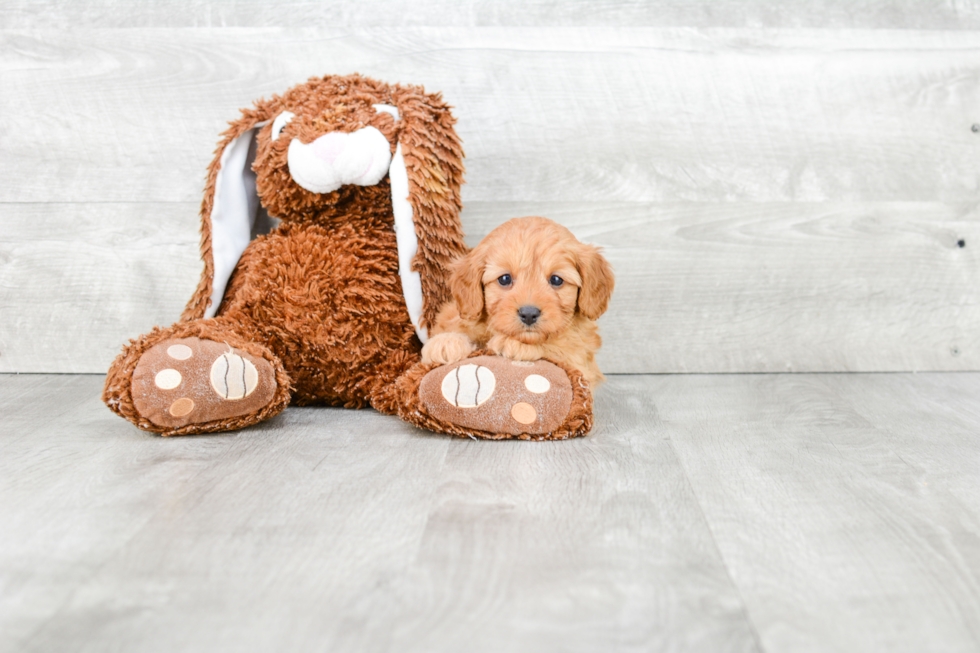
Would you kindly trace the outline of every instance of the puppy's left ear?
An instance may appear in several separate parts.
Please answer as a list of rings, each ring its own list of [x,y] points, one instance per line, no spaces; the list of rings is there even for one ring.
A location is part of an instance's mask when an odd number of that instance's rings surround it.
[[[582,282],[578,297],[578,310],[588,319],[595,320],[605,313],[614,287],[614,275],[610,265],[600,252],[600,248],[590,245],[583,245],[577,255],[577,266]]]

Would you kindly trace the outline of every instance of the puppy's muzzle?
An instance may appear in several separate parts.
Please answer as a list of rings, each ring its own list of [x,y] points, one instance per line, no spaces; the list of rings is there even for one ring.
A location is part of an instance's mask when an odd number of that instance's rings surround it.
[[[535,324],[539,318],[541,313],[540,309],[535,306],[527,305],[518,309],[518,315],[522,323],[527,326],[531,326]]]

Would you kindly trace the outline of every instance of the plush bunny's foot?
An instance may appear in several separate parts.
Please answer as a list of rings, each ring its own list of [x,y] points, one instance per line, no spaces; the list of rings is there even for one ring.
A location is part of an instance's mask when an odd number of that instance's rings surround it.
[[[269,361],[223,343],[195,337],[166,339],[154,345],[142,354],[132,376],[132,391],[133,405],[139,415],[153,424],[169,431],[192,425],[214,423],[216,428],[207,430],[226,430],[221,426],[239,428],[259,419],[258,414],[276,396],[277,384],[275,370]]]
[[[480,355],[430,370],[423,378],[419,387],[419,399],[426,412],[433,418],[449,426],[446,430],[458,434],[494,438],[561,439],[583,435],[591,428],[591,392],[579,373],[565,370],[548,361],[522,362],[495,356]]]

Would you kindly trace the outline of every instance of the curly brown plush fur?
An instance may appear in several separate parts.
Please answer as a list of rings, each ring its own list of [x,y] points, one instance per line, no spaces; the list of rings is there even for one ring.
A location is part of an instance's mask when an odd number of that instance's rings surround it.
[[[375,184],[346,183],[328,192],[314,192],[297,182],[289,154],[293,141],[305,147],[328,134],[348,136],[375,129],[387,140],[392,157],[401,154],[408,180],[408,199],[418,245],[411,268],[420,275],[422,298],[419,330],[433,324],[440,306],[448,300],[449,266],[466,252],[459,220],[462,150],[453,128],[455,120],[441,97],[414,86],[390,85],[356,75],[314,78],[278,96],[256,102],[225,132],[209,170],[201,212],[203,275],[179,322],[131,341],[111,366],[102,399],[115,412],[144,429],[169,435],[221,431],[244,427],[277,414],[290,402],[374,408],[426,428],[458,435],[543,438],[583,435],[591,426],[591,394],[576,371],[564,370],[576,389],[559,428],[544,432],[529,422],[524,431],[507,434],[456,425],[434,417],[418,386],[433,367],[420,364],[421,343],[409,315],[399,270],[391,181],[387,174]],[[255,186],[259,205],[283,224],[247,244],[231,274],[219,305],[206,317],[215,292],[218,237],[214,225],[224,154],[253,135]],[[496,375],[500,388],[520,388],[519,372],[492,361],[478,373]],[[256,387],[275,387],[260,407],[250,405]],[[237,407],[242,414],[215,418]],[[283,126],[282,117],[287,110],[295,116]],[[222,401],[222,413],[207,411]]]
[[[201,212],[202,220],[201,252],[205,267],[199,287],[182,315],[183,320],[201,318],[207,308],[213,276],[210,220],[221,153],[236,138],[263,121],[269,121],[286,109],[304,108],[313,119],[289,123],[287,135],[310,142],[322,133],[333,131],[350,132],[368,125],[378,128],[392,144],[392,153],[399,142],[405,146],[405,163],[416,200],[413,206],[420,251],[412,268],[422,273],[426,323],[431,322],[447,296],[446,277],[448,264],[466,252],[458,216],[461,207],[460,188],[463,181],[462,147],[453,129],[455,120],[439,94],[426,94],[421,87],[390,85],[357,75],[316,78],[268,100],[260,100],[226,131],[210,166]],[[391,227],[390,186],[367,187],[347,186],[327,195],[314,194],[300,187],[290,178],[286,161],[287,140],[271,141],[271,123],[262,128],[255,164],[260,201],[270,214],[284,221],[330,225],[368,214]],[[389,104],[397,107],[403,119],[397,121],[389,114],[375,111],[373,104]]]

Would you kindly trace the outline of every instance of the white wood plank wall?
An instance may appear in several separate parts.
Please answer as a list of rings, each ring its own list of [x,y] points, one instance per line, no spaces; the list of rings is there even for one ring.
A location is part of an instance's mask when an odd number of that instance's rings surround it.
[[[507,217],[539,213],[564,222],[582,238],[604,246],[619,275],[611,310],[601,321],[606,344],[600,359],[606,372],[744,372],[980,369],[980,70],[980,0],[745,2],[413,2],[394,0],[376,3],[158,2],[0,2],[0,372],[103,372],[124,340],[177,318],[198,277],[196,214],[205,170],[220,132],[240,108],[313,75],[355,72],[441,91],[455,108],[468,159],[463,220],[471,244]]]

